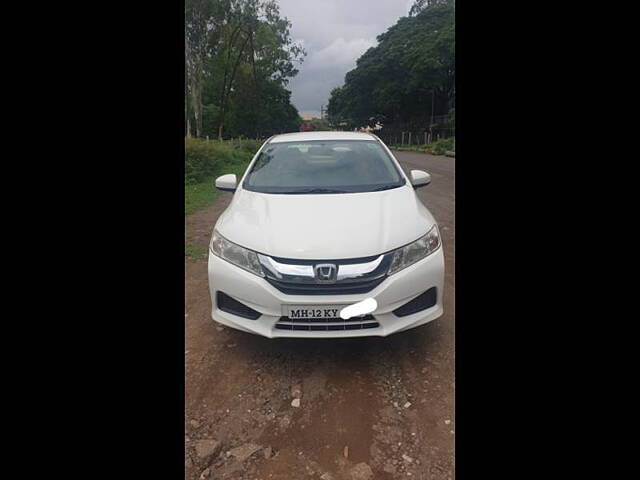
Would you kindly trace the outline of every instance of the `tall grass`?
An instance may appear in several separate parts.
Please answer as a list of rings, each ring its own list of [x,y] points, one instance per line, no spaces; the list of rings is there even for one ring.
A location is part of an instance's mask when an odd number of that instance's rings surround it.
[[[261,147],[262,141],[258,140],[230,140],[222,142],[215,140],[208,140],[193,138],[185,138],[185,184],[192,184],[198,183],[210,178],[227,173],[242,173],[255,153]]]
[[[214,179],[218,176],[230,173],[236,174],[239,180],[253,156],[264,142],[260,140],[230,140],[222,142],[215,140],[208,140],[193,138],[185,138],[185,214],[188,215],[213,203],[219,192],[214,188]]]

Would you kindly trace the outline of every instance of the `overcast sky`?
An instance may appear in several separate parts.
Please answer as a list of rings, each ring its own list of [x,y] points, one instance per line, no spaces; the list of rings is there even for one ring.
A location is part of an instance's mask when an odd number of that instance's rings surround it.
[[[301,114],[312,114],[319,116],[321,105],[327,106],[330,91],[335,87],[343,84],[345,74],[355,67],[356,60],[370,47],[376,44],[376,37],[396,22],[402,16],[406,16],[414,0],[279,0],[281,16],[287,17],[292,24],[291,35],[293,40],[302,43],[307,53],[296,77],[291,80],[287,88],[292,91],[292,102]]]

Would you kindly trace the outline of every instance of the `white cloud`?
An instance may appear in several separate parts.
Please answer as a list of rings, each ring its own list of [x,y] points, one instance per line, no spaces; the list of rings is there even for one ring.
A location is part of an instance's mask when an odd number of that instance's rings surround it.
[[[349,69],[355,67],[356,61],[364,52],[377,43],[374,39],[368,39],[360,38],[346,41],[344,38],[338,38],[329,45],[321,50],[310,55],[308,61],[308,67],[311,69],[323,68],[330,65],[346,67]]]

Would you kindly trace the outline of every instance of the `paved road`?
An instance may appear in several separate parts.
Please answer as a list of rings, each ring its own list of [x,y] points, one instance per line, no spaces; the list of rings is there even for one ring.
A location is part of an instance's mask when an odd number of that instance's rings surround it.
[[[403,152],[396,152],[404,170],[423,169],[432,174],[432,185],[418,190],[418,195],[440,224],[445,251],[446,271],[443,317],[423,327],[387,337],[331,340],[267,339],[226,328],[211,321],[205,259],[186,260],[186,334],[185,357],[186,393],[185,460],[186,478],[281,479],[430,479],[452,479],[454,475],[454,202],[455,159]],[[185,235],[190,243],[206,247],[215,221],[232,197],[225,193],[214,205],[187,218]],[[296,391],[301,391],[301,406],[295,409],[290,403]]]

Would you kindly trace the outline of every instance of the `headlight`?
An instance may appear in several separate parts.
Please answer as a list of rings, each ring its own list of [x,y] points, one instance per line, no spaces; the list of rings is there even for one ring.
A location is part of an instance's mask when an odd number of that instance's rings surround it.
[[[210,244],[210,249],[212,253],[239,267],[257,275],[263,277],[264,275],[257,256],[256,252],[251,251],[233,243],[223,237],[215,230],[214,230]]]
[[[432,228],[421,238],[410,244],[397,250],[393,254],[393,258],[387,274],[390,275],[413,264],[434,252],[440,245],[439,231],[435,223]]]

